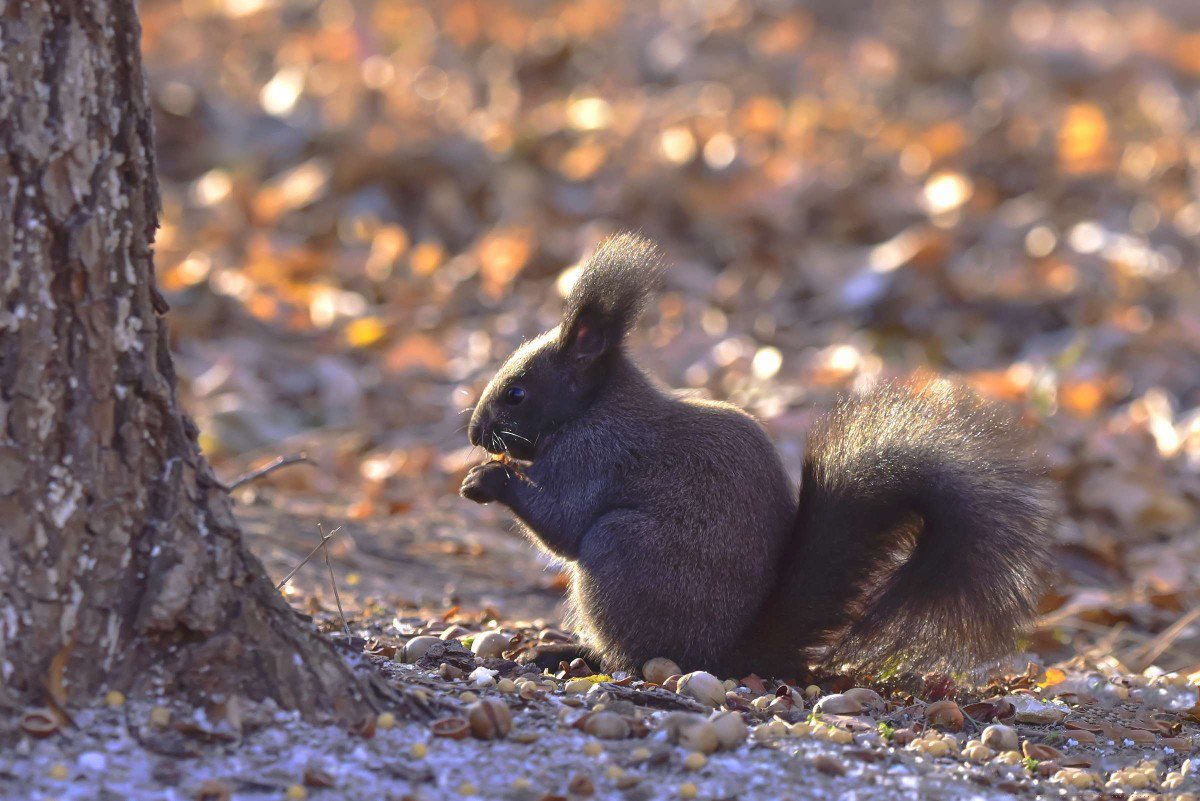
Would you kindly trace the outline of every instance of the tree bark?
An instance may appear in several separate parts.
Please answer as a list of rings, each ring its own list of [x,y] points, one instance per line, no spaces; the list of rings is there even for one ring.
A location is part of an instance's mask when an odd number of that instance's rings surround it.
[[[179,407],[162,298],[155,289],[152,244],[159,212],[150,111],[139,50],[140,28],[132,0],[31,0],[0,5],[0,401],[0,702],[40,702],[63,665],[62,684],[71,703],[84,702],[107,688],[135,694],[160,689],[218,701],[222,697],[269,698],[314,717],[351,718],[377,703],[379,685],[366,683],[274,590],[257,559],[245,549],[227,496],[198,449],[195,426]]]

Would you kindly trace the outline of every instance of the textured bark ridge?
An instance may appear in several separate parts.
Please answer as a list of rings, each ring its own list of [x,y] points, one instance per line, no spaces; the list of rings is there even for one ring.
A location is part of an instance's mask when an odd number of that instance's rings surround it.
[[[137,694],[158,687],[195,696],[269,697],[316,718],[332,713],[345,720],[374,704],[379,690],[365,687],[337,653],[291,610],[266,579],[259,561],[245,549],[226,494],[197,448],[195,427],[178,407],[162,299],[155,287],[151,246],[159,214],[150,113],[139,52],[140,29],[132,0],[36,0],[0,6],[0,366],[0,702],[37,703],[45,693],[51,662],[65,657],[65,687],[71,701],[83,701],[109,687]]]

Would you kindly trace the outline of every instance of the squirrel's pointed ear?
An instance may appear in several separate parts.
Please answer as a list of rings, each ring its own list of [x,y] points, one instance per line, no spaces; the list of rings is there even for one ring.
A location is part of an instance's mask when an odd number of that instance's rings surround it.
[[[612,337],[606,330],[599,316],[589,311],[584,311],[576,316],[562,337],[562,341],[565,353],[576,363],[583,364],[593,362],[607,351],[611,344]]]
[[[578,362],[589,363],[619,347],[648,301],[662,268],[662,259],[656,247],[648,240],[629,234],[613,236],[601,244],[587,260],[566,301],[559,339],[560,350]]]

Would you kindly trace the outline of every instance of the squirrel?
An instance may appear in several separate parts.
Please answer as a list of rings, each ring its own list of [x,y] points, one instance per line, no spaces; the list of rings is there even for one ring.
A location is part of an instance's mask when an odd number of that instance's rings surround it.
[[[814,663],[871,670],[960,671],[1006,655],[1039,599],[1050,517],[1041,473],[1006,415],[956,384],[941,379],[922,386],[892,383],[841,401],[809,431],[799,493],[761,424],[730,403],[684,397],[660,386],[630,357],[624,341],[651,296],[664,265],[658,248],[643,238],[627,234],[608,239],[589,257],[566,300],[561,324],[517,348],[484,389],[468,427],[469,441],[499,457],[471,468],[459,493],[474,503],[499,502],[510,509],[532,541],[566,564],[570,577],[569,624],[582,638],[579,653],[611,670],[635,671],[652,657],[668,657],[686,670],[704,669],[723,675],[801,676]]]

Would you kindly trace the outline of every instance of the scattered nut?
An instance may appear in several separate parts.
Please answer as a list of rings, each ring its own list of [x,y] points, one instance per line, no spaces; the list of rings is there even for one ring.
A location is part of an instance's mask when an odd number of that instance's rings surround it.
[[[564,684],[563,689],[564,693],[571,694],[580,694],[587,693],[593,687],[593,682],[585,678],[576,678],[568,681]]]
[[[570,779],[567,788],[569,794],[575,796],[589,796],[594,794],[595,789],[594,784],[590,778],[583,774],[577,774]]]
[[[872,714],[880,714],[886,711],[887,705],[884,699],[876,692],[868,688],[858,687],[844,691],[843,696],[859,703],[861,707]]]
[[[419,660],[429,649],[433,645],[441,642],[440,638],[429,635],[420,635],[409,640],[405,645],[403,651],[403,661],[413,663]]]
[[[1016,730],[1009,726],[1001,724],[992,724],[983,730],[981,737],[982,744],[995,751],[1016,751],[1019,747],[1019,740]]]
[[[466,719],[459,717],[446,717],[433,722],[430,727],[432,732],[435,736],[453,739],[463,739],[467,737],[471,730],[470,723]]]
[[[590,740],[584,746],[584,752],[587,756],[594,757],[600,756],[603,752],[603,746],[598,742],[594,740]]]
[[[843,776],[846,772],[846,768],[840,761],[833,757],[825,754],[821,754],[814,757],[811,763],[818,771],[827,775],[836,776]]]
[[[394,728],[396,721],[395,715],[390,712],[381,712],[376,719],[376,727],[380,729],[389,729]]]
[[[682,672],[679,666],[672,660],[662,657],[657,657],[646,661],[642,668],[642,674],[646,681],[661,685],[671,676],[680,675]]]
[[[471,730],[475,737],[487,740],[505,738],[511,730],[512,724],[512,716],[507,704],[497,698],[484,698],[472,704],[468,711],[468,718]]]
[[[694,751],[688,754],[684,761],[684,767],[689,770],[701,770],[707,763],[707,757],[702,752]]]
[[[716,734],[719,750],[734,750],[748,738],[748,729],[740,713],[732,711],[718,711],[711,717],[709,722]]]
[[[668,741],[693,751],[709,754],[717,750],[719,743],[717,731],[713,724],[703,717],[689,713],[677,712],[667,715],[663,720],[663,727],[667,734]]]
[[[1040,761],[1061,759],[1065,755],[1060,751],[1050,746],[1043,744],[1026,741],[1022,745],[1022,752],[1026,758],[1034,759]]]
[[[40,708],[29,711],[21,717],[19,725],[22,731],[31,736],[39,739],[48,737],[58,731],[60,723],[57,715],[50,708]]]
[[[444,641],[459,639],[470,635],[471,631],[464,627],[456,624],[448,627],[440,633],[439,638]]]
[[[510,647],[512,639],[507,635],[495,630],[490,630],[477,635],[472,642],[471,651],[480,658],[498,658]]]
[[[495,686],[497,691],[502,693],[509,694],[516,692],[517,688],[517,684],[512,679],[506,678],[502,678],[496,682]]]
[[[723,683],[713,675],[704,671],[694,671],[683,676],[679,679],[677,693],[690,697],[709,707],[718,707],[724,702],[726,690]]]
[[[943,700],[932,703],[925,708],[925,719],[930,725],[955,731],[961,731],[964,724],[964,716],[960,708],[955,702],[948,700]]]
[[[859,715],[863,713],[863,706],[859,701],[844,694],[832,694],[819,699],[813,711],[819,715],[823,713],[849,715]]]
[[[150,710],[149,719],[151,724],[158,728],[162,728],[168,725],[171,718],[171,714],[169,709],[163,706],[155,706]]]
[[[624,718],[614,712],[600,711],[589,716],[584,725],[585,732],[600,739],[617,740],[628,738],[630,734],[630,726]]]

